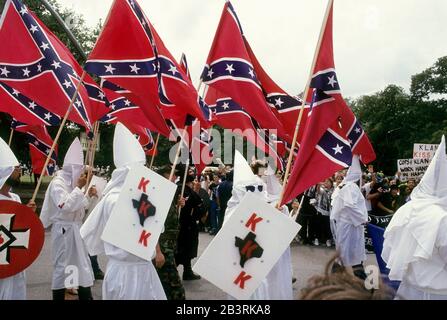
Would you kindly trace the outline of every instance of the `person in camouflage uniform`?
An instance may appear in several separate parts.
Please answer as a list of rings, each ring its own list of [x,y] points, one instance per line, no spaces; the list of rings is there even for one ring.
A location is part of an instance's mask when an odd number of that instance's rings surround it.
[[[169,210],[164,226],[164,232],[160,235],[159,244],[161,250],[165,258],[165,263],[161,268],[157,268],[158,274],[168,300],[185,300],[185,290],[177,269],[177,265],[175,259],[175,255],[177,247],[177,240],[179,231],[178,206],[183,207],[185,204],[185,200],[180,198],[180,190],[178,188]],[[170,174],[170,168],[167,166],[159,169],[158,173],[168,179]],[[177,179],[174,174],[173,180]]]

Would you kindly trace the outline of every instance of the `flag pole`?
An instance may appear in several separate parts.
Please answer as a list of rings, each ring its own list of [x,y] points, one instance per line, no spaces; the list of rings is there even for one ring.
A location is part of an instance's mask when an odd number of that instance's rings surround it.
[[[60,127],[54,140],[49,153],[47,157],[44,165],[43,168],[47,168],[49,162],[57,144],[68,117],[73,107],[75,101],[78,95],[80,87],[86,74],[86,71],[84,70],[78,83],[74,94],[71,100],[67,110],[62,121],[60,125]],[[35,201],[38,192],[43,179],[44,175],[40,175],[38,182],[35,189],[32,197],[30,201]]]
[[[87,176],[87,183],[85,193],[86,195],[88,192],[88,185],[92,176],[93,166],[94,166],[94,162],[96,151],[96,146],[98,137],[99,127],[99,123],[95,121],[93,132],[94,136],[91,143],[89,153],[90,154],[89,158]]]
[[[10,147],[12,142],[14,131],[14,130],[15,129],[11,128],[9,139],[8,146]]]
[[[278,209],[281,204],[283,199],[286,185],[288,181],[288,177],[290,172],[293,155],[295,147],[302,118],[303,115],[307,97],[309,92],[311,82],[318,55],[320,50],[323,37],[329,14],[334,0],[329,0],[328,3],[325,14],[322,24],[316,49],[314,53],[313,61],[311,67],[309,75],[304,92],[302,100],[301,108],[296,124],[292,142],[291,149],[289,155],[282,188],[279,200],[277,204]]]
[[[152,156],[149,168],[152,169],[154,161],[156,156],[159,140],[160,137],[160,133],[158,133],[157,136],[154,148],[154,155]]]
[[[175,172],[175,168],[179,159],[181,148],[185,138],[187,130],[187,125],[184,130],[182,135],[181,140],[177,149],[175,158],[173,163],[172,166],[169,178],[169,180],[172,180],[173,177]],[[200,80],[197,90],[198,93],[204,81]],[[187,146],[186,142],[185,145]]]
[[[186,180],[187,174],[189,170],[189,157],[186,162],[184,175],[183,178],[181,193],[181,198],[183,198],[184,193],[186,184]],[[180,205],[178,208],[178,212],[180,213],[181,209]]]

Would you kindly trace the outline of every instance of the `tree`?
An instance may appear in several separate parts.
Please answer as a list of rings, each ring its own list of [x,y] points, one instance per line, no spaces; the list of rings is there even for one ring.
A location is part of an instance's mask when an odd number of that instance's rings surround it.
[[[447,91],[447,57],[441,57],[433,66],[422,72],[413,76],[411,86],[410,94],[406,93],[403,88],[391,84],[383,90],[374,94],[360,97],[350,103],[358,118],[363,125],[376,151],[377,156],[376,167],[390,175],[396,172],[396,159],[411,158],[413,143],[438,143],[441,137],[447,130],[447,101],[443,96]]]
[[[99,33],[99,25],[92,30],[86,26],[82,15],[76,14],[73,10],[64,8],[55,0],[48,0],[49,2],[61,16],[63,20],[68,22],[70,29],[86,53],[90,52]],[[69,49],[81,65],[85,62],[80,54],[69,40],[66,33],[56,20],[45,8],[40,0],[25,0],[24,2],[42,21]],[[104,130],[101,143],[102,151],[96,156],[97,162],[103,165],[110,165],[111,159],[111,143],[113,135],[106,126],[101,126],[101,130]],[[81,129],[75,124],[68,122],[61,135],[58,146],[59,150],[59,155],[64,155],[75,136],[79,136]],[[29,151],[26,140],[23,134],[15,132],[12,147],[19,159],[24,163],[30,162]],[[0,135],[5,141],[9,140],[11,116],[0,113]],[[59,127],[48,127],[49,133],[54,137]],[[7,0],[0,0],[0,11],[2,11]],[[62,164],[63,156],[58,156],[58,163]]]

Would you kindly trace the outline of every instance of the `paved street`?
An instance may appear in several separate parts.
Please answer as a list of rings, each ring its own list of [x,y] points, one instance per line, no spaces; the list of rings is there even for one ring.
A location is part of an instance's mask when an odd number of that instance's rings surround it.
[[[300,289],[304,287],[308,279],[313,275],[323,272],[325,265],[335,252],[335,250],[324,247],[302,246],[293,242],[291,249],[294,274],[298,281],[294,285],[294,292],[296,297]],[[47,232],[45,244],[41,254],[31,267],[27,268],[27,275],[28,299],[39,300],[44,300],[51,299],[51,278],[52,274],[50,232]],[[227,295],[222,291],[204,279],[193,281],[185,281],[186,295],[188,300],[226,299]],[[206,247],[213,237],[201,232],[199,244],[199,255]],[[101,300],[101,293],[102,281],[96,281],[93,289],[94,299]],[[104,255],[99,257],[101,267],[105,272],[107,259]],[[367,264],[376,264],[375,256],[369,253]],[[180,265],[179,270],[181,275],[182,268]]]

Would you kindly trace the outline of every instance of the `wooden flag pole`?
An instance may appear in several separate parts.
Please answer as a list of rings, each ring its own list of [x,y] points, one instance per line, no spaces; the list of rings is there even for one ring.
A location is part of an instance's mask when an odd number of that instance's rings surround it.
[[[281,194],[277,205],[278,209],[281,204],[283,199],[286,185],[287,184],[290,171],[293,154],[297,140],[300,125],[304,111],[305,106],[312,78],[318,55],[320,50],[323,37],[329,14],[334,0],[329,0],[321,28],[319,37],[313,59],[309,75],[304,92],[302,100],[301,109],[296,123],[295,130],[292,143],[284,178]]]
[[[184,175],[183,177],[183,181],[181,191],[181,198],[183,198],[184,193],[186,184],[186,180],[189,169],[189,157],[186,162]],[[180,205],[178,208],[178,212],[180,213],[181,209]]]
[[[77,85],[76,90],[71,100],[67,110],[61,123],[58,131],[45,162],[43,168],[47,168],[48,165],[55,148],[59,139],[65,124],[70,113],[73,107],[75,101],[77,97],[84,78],[86,74],[86,73],[85,69],[82,74],[79,82]],[[43,174],[40,176],[32,197],[30,201],[34,202],[36,198],[38,192],[44,176]]]
[[[95,121],[93,132],[94,136],[89,150],[88,151],[90,155],[89,158],[87,176],[87,183],[85,191],[85,194],[89,193],[88,192],[88,185],[92,176],[93,166],[94,166],[94,162],[96,151],[96,146],[98,137],[99,127],[99,123]]]
[[[158,145],[160,136],[160,133],[158,133],[157,136],[154,148],[154,154],[151,158],[151,160],[149,168],[152,169],[153,165],[157,152]]]
[[[8,146],[10,147],[12,142],[14,131],[14,130],[15,129],[11,128],[9,139]]]

